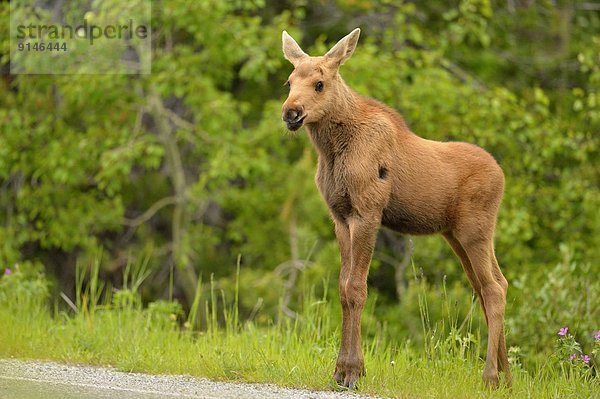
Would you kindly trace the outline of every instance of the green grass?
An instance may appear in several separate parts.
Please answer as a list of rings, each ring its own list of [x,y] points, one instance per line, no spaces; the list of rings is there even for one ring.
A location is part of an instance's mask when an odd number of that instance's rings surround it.
[[[91,278],[77,274],[78,295],[70,311],[52,310],[46,306],[44,281],[37,278],[28,278],[17,273],[0,279],[0,356],[113,366],[123,371],[168,374],[188,374],[218,380],[274,383],[281,386],[328,390],[337,389],[331,378],[339,344],[339,321],[331,314],[338,300],[308,296],[296,321],[283,317],[265,327],[239,320],[236,296],[226,307],[216,289],[209,289],[207,302],[200,301],[200,289],[189,316],[184,320],[178,307],[169,302],[157,302],[143,309],[137,289],[147,274],[144,270],[137,270],[126,287],[113,295],[106,295],[103,304],[99,303],[103,286],[94,276],[97,271],[92,268]],[[452,335],[440,336],[428,327],[426,297],[424,292],[422,298],[423,324],[427,338],[423,348],[417,349],[387,337],[384,330],[378,330],[363,342],[367,374],[360,382],[359,391],[365,394],[404,398],[600,398],[598,379],[587,374],[564,370],[551,358],[535,370],[525,370],[517,365],[513,366],[514,380],[512,389],[488,390],[480,380],[484,362],[479,356],[481,349],[478,335],[469,336],[470,322],[458,329],[456,321],[450,321]],[[203,332],[193,331],[189,326],[198,324],[197,316],[204,313],[206,327]]]

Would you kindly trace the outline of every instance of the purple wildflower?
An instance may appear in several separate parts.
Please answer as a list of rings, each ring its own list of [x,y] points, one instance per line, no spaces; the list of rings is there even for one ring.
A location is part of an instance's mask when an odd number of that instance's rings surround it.
[[[10,268],[6,268],[4,272],[4,275],[8,275],[12,274],[12,270]]]
[[[576,360],[577,356],[575,353],[573,354],[569,357],[569,360],[572,361]]]
[[[591,360],[590,356],[583,354],[581,355],[581,359],[585,364],[589,364],[590,360]]]
[[[595,336],[594,334],[594,338],[596,341],[600,341],[600,330],[596,331]]]
[[[562,337],[566,336],[568,332],[568,327],[563,327],[559,329],[558,335]]]

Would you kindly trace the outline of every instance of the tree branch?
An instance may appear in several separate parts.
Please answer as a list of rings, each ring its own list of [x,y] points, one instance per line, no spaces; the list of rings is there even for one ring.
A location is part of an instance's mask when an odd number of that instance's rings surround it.
[[[172,253],[170,266],[172,270],[171,276],[177,279],[177,283],[182,289],[187,300],[190,304],[195,296],[198,279],[196,273],[184,253],[183,238],[187,231],[185,212],[185,195],[187,188],[184,168],[176,138],[169,123],[169,110],[164,105],[155,87],[151,87],[148,99],[150,108],[153,112],[160,139],[165,147],[165,156],[168,167],[175,200],[171,226]]]
[[[132,227],[136,227],[146,222],[150,219],[161,209],[167,206],[172,205],[177,203],[178,201],[177,197],[173,196],[168,196],[170,197],[165,197],[157,201],[153,204],[142,214],[133,219],[124,218],[122,224]]]

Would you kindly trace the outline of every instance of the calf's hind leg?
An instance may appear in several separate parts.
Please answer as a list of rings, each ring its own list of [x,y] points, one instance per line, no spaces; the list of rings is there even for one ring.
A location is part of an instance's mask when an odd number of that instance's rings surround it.
[[[468,279],[479,299],[486,322],[489,329],[489,321],[486,308],[482,294],[482,290],[479,278],[475,272],[466,251],[452,232],[443,234],[445,238],[459,258],[467,275]],[[497,370],[505,372],[505,381],[506,385],[510,386],[512,381],[505,344],[504,329],[502,328],[498,343],[497,362]],[[504,292],[504,296],[506,296],[507,282],[500,270],[494,254],[493,247],[491,249],[492,273],[495,279],[502,288]]]
[[[444,233],[444,237],[460,260],[466,275],[474,291],[478,297],[487,325],[488,321],[487,316],[483,302],[483,299],[481,295],[481,288],[478,279],[473,270],[468,256],[464,249],[460,243],[454,236],[451,232],[447,232],[449,233]]]
[[[498,362],[498,366],[500,370],[504,372],[505,378],[505,382],[507,386],[512,386],[512,375],[510,371],[509,363],[507,353],[504,329],[504,324],[499,338]],[[493,271],[494,276],[503,289],[505,300],[507,294],[508,284],[507,280],[502,273],[495,256],[493,245],[492,246],[491,255],[491,259]]]
[[[466,235],[458,233],[457,238],[469,260],[475,280],[479,282],[480,293],[488,325],[488,343],[485,368],[483,374],[484,382],[494,387],[499,385],[498,367],[500,359],[500,366],[504,369],[504,361],[506,357],[504,339],[504,315],[506,299],[506,281],[500,271],[492,261],[493,251],[492,236],[472,238]],[[503,344],[499,343],[502,338]],[[502,350],[502,354],[498,353]]]

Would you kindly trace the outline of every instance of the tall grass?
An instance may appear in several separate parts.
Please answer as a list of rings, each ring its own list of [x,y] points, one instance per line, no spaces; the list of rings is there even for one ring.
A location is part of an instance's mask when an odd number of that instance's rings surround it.
[[[139,290],[149,273],[144,262],[127,266],[123,280],[125,285],[117,291],[103,285],[98,278],[99,266],[97,262],[78,269],[76,280],[77,295],[69,310],[47,307],[48,290],[43,276],[15,272],[0,279],[0,356],[113,366],[123,371],[194,375],[219,380],[273,383],[284,386],[325,390],[338,389],[331,379],[340,338],[339,322],[333,309],[339,306],[326,289],[317,297],[318,287],[309,286],[295,319],[281,315],[266,326],[260,326],[254,322],[241,320],[238,308],[239,264],[235,292],[232,299],[218,289],[211,277],[207,288],[200,283],[187,317],[176,302],[158,301],[143,306]],[[428,291],[423,285],[418,297],[425,340],[422,349],[397,341],[388,334],[384,325],[370,324],[363,345],[367,375],[360,381],[359,390],[364,393],[393,397],[425,397],[448,398],[494,397],[587,398],[598,397],[598,380],[589,373],[563,372],[552,359],[535,370],[524,370],[517,361],[513,361],[514,384],[512,389],[487,390],[480,378],[484,363],[480,356],[481,336],[473,324],[472,311],[463,321],[458,318],[453,299],[445,291],[444,310],[446,328],[438,328],[429,318]],[[205,317],[205,328],[197,330],[201,308]],[[365,310],[366,317],[373,313],[374,301]]]

